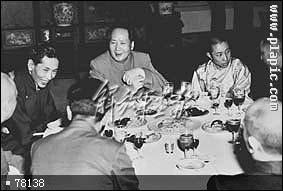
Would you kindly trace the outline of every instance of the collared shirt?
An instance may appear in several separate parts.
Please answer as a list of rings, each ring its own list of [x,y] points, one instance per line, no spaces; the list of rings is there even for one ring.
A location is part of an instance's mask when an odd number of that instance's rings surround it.
[[[232,58],[230,62],[226,68],[222,68],[220,69],[216,67],[214,63],[210,60],[206,63],[200,65],[193,75],[192,82],[193,89],[199,91],[203,92],[207,92],[210,88],[212,84],[212,83],[216,83],[220,88],[222,96],[223,95],[224,95],[231,89],[237,88],[244,89],[247,95],[250,91],[251,79],[251,74],[247,66],[243,64],[240,60],[236,58]]]

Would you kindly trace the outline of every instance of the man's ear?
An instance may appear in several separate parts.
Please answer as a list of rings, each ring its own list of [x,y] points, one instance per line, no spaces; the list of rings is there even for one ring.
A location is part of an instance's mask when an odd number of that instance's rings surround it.
[[[32,59],[28,59],[28,65],[27,63],[29,74],[30,72],[30,75],[33,70],[35,66],[35,65]]]
[[[66,108],[67,115],[67,119],[70,120],[72,119],[72,113],[69,105],[67,105]]]
[[[206,53],[207,57],[209,57],[212,61],[212,57],[210,53],[208,52]]]
[[[131,45],[130,49],[133,50],[134,50],[134,45],[135,45],[134,41],[132,41],[130,47]]]

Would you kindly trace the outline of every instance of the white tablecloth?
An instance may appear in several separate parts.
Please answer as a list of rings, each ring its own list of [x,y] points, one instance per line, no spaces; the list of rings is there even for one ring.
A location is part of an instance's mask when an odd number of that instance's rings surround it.
[[[206,132],[200,128],[192,132],[195,138],[199,139],[199,145],[195,152],[200,158],[209,160],[202,169],[180,169],[175,166],[184,156],[183,152],[177,147],[177,139],[180,134],[162,135],[161,139],[156,142],[150,143],[145,143],[140,150],[140,155],[143,157],[137,159],[137,151],[133,149],[133,144],[129,142],[126,142],[127,152],[132,159],[134,168],[137,175],[208,175],[203,178],[198,180],[202,182],[197,188],[191,185],[197,185],[193,179],[195,184],[185,185],[183,187],[173,187],[171,181],[162,182],[162,186],[158,183],[155,185],[151,184],[145,176],[139,176],[140,186],[141,189],[172,189],[177,188],[184,189],[188,188],[197,189],[206,189],[206,183],[209,177],[212,175],[220,174],[233,175],[242,173],[243,171],[239,164],[233,151],[233,145],[227,142],[232,139],[232,135],[230,132],[226,131],[214,134]],[[194,105],[207,108],[209,110],[209,114],[199,117],[192,117],[192,119],[201,121],[201,124],[217,119],[225,121],[229,118],[233,118],[236,116],[228,116],[227,109],[223,107],[224,100],[222,99],[220,103],[219,110],[220,115],[212,115],[213,111],[210,107],[211,103],[207,97],[201,97]],[[164,111],[165,115],[156,119],[152,116],[147,116],[146,119],[148,122],[142,129],[146,129],[148,124],[156,123],[164,118],[172,115],[172,111],[178,106],[172,106]],[[134,103],[127,103],[128,105],[127,111],[123,112],[123,115],[119,115],[115,110],[114,113],[115,119],[120,119],[124,117],[128,117],[132,118],[135,116]],[[174,143],[174,152],[169,154],[165,152],[165,143]],[[105,116],[101,124],[106,124],[110,122],[112,118],[112,111],[109,111]],[[54,128],[50,128],[46,130],[46,136],[50,134],[60,131],[61,129],[54,130]],[[247,98],[243,106],[244,109],[253,102],[251,99]],[[233,105],[231,109],[233,114],[238,109]],[[243,119],[244,115],[243,111],[239,117]]]
[[[227,142],[232,139],[232,133],[225,131],[213,134],[203,131],[200,127],[196,130],[192,132],[195,138],[199,139],[199,145],[195,152],[202,158],[208,158],[211,162],[206,163],[204,167],[200,169],[179,169],[175,166],[184,156],[182,151],[177,147],[177,139],[180,134],[167,135],[163,135],[159,141],[151,143],[145,143],[140,151],[142,158],[137,159],[137,152],[133,148],[133,144],[127,141],[126,144],[129,156],[133,159],[133,163],[137,175],[205,175],[224,174],[235,175],[243,172],[233,152],[233,145]],[[224,100],[221,98],[219,110],[220,115],[213,115],[213,110],[209,107],[211,103],[208,97],[203,97],[194,104],[202,107],[206,107],[210,112],[206,115],[199,117],[193,117],[190,119],[201,121],[201,124],[217,119],[225,121],[229,118],[235,118],[235,117],[243,119],[244,115],[243,111],[240,116],[228,116],[227,108],[224,108]],[[173,109],[179,106],[171,106],[171,109],[166,110],[166,115],[155,120],[154,117],[149,116],[145,117],[149,125],[153,121],[157,122],[171,115]],[[174,153],[167,154],[165,151],[165,143],[174,143]],[[125,112],[124,116],[119,116],[120,118],[125,117],[133,117],[134,111],[128,110],[130,111]],[[250,98],[246,98],[245,102],[241,108],[245,108],[253,102]],[[233,105],[231,109],[233,113],[237,113],[237,108]]]

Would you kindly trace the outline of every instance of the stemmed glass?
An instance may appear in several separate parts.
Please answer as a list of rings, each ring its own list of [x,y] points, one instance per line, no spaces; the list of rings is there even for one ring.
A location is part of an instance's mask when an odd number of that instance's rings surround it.
[[[226,94],[224,105],[226,109],[227,107],[228,112],[228,116],[232,115],[230,113],[230,109],[233,103],[233,98],[231,96],[227,95]]]
[[[233,95],[233,100],[234,104],[238,107],[238,113],[241,114],[241,105],[244,103],[245,99],[245,90],[240,89],[236,88],[235,90],[234,88]]]
[[[241,123],[240,119],[231,119],[227,121],[226,124],[227,129],[231,132],[232,132],[232,140],[228,141],[229,143],[234,144],[236,143],[235,138],[235,133],[237,133],[239,131],[240,127],[240,123]]]
[[[171,82],[167,82],[164,87],[163,86],[162,93],[163,99],[166,99],[167,103],[167,107],[168,105],[168,101],[171,96],[172,96],[174,89],[174,84]]]
[[[133,140],[134,148],[137,152],[138,153],[138,157],[136,158],[142,158],[142,156],[141,156],[139,151],[143,145],[144,144],[144,140],[146,139],[142,138],[142,135],[138,136],[140,137],[137,137]]]
[[[215,86],[211,88],[210,89],[210,98],[212,101],[212,108],[215,109],[215,113],[214,111],[213,115],[216,115],[220,113],[217,113],[217,109],[220,103],[219,97],[220,93],[220,88],[216,86]]]
[[[185,98],[185,100],[189,99],[191,96],[192,86],[191,82],[183,81],[182,80],[181,85],[180,91]]]
[[[113,135],[113,130],[109,129],[110,130],[105,130],[104,133],[105,136],[108,137],[112,137]]]
[[[194,154],[194,149],[196,149],[197,148],[199,144],[199,140],[198,139],[194,139],[194,138],[192,134],[181,134],[177,141],[177,142],[179,149],[183,151],[184,153],[184,158],[185,158],[189,157],[187,155],[187,151],[188,153],[189,149],[193,149],[193,156]]]

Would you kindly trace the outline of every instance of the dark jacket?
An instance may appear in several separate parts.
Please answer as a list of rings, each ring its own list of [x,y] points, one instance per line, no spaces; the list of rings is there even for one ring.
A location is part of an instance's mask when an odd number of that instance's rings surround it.
[[[135,171],[132,165],[132,162],[126,152],[126,146],[112,139],[100,136],[94,128],[89,123],[89,122],[82,119],[74,119],[71,124],[60,132],[46,137],[35,142],[32,147],[31,151],[32,163],[31,169],[32,175],[73,175],[67,177],[77,177],[70,181],[70,178],[63,178],[67,176],[55,176],[56,178],[52,184],[53,188],[73,189],[111,190],[116,189],[129,190],[134,190],[138,189],[138,180],[135,175]],[[91,176],[79,176],[81,175],[93,175]]]
[[[255,161],[254,167],[255,167],[254,172],[247,174],[241,174],[233,176],[223,175],[212,176],[209,180],[207,184],[207,189],[210,190],[282,190],[282,161],[274,162],[263,162]]]
[[[35,138],[31,135],[36,132],[40,132],[44,131],[47,127],[47,123],[56,120],[59,116],[52,96],[50,90],[50,82],[45,89],[36,90],[36,86],[32,77],[27,71],[17,73],[14,80],[18,91],[17,104],[16,108],[11,118],[6,122],[2,125],[9,129],[10,134],[5,134],[1,133],[1,143],[4,150],[11,150],[15,154],[21,155],[27,152],[27,150]]]

